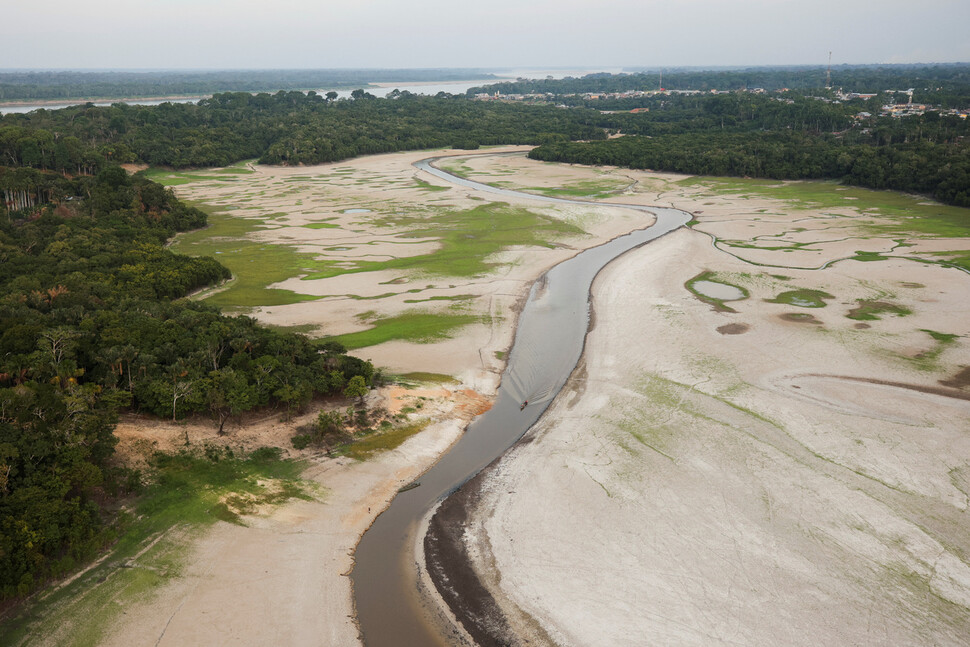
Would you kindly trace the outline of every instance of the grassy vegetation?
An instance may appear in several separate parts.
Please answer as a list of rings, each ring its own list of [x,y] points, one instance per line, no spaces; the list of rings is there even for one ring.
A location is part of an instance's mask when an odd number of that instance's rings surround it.
[[[316,261],[317,271],[307,275],[307,279],[327,278],[344,274],[388,270],[401,270],[430,275],[470,277],[484,275],[498,264],[486,260],[491,255],[514,246],[529,246],[554,247],[552,240],[571,235],[582,235],[583,231],[573,225],[501,203],[489,203],[464,211],[434,211],[427,215],[394,215],[374,220],[372,224],[394,227],[411,227],[402,238],[437,239],[441,248],[427,254],[379,261]]]
[[[311,229],[330,229],[341,228],[338,224],[326,222],[316,222],[303,225],[303,227]]]
[[[726,305],[725,300],[708,296],[699,291],[695,286],[696,283],[703,281],[718,283],[736,288],[743,294],[743,299],[749,298],[750,294],[747,289],[718,279],[714,272],[706,271],[697,275],[689,280],[684,284],[686,289],[691,292],[694,296],[703,302],[713,306],[717,312],[733,313],[737,311]]]
[[[959,237],[970,236],[970,209],[933,203],[925,198],[893,191],[883,191],[843,186],[833,181],[796,181],[786,182],[764,179],[693,177],[676,182],[681,185],[706,187],[717,193],[752,195],[792,202],[793,208],[804,209],[833,208],[847,207],[854,208],[864,208],[866,214],[888,217],[896,222],[889,224],[872,224],[872,228],[879,233],[898,232],[902,233],[915,232],[936,236]]]
[[[939,262],[961,268],[970,273],[970,251],[961,250],[956,251],[940,252],[927,254],[928,257],[940,259],[936,261],[931,262]]]
[[[767,299],[766,301],[772,303],[778,303],[810,308],[818,308],[826,306],[825,299],[834,299],[834,296],[823,291],[810,289],[799,289],[780,293],[773,299]]]
[[[446,384],[458,381],[452,376],[444,374],[428,372],[410,372],[400,376],[401,380],[408,382]]]
[[[341,446],[333,450],[333,454],[349,457],[358,460],[366,460],[376,453],[395,449],[412,436],[422,431],[430,424],[431,420],[426,419],[385,430],[374,431],[357,438],[352,442]]]
[[[851,310],[846,316],[851,319],[855,320],[864,321],[879,320],[881,314],[892,314],[898,316],[905,316],[913,313],[906,307],[888,302],[871,299],[858,299],[859,306]]]
[[[448,191],[452,187],[444,186],[434,185],[430,183],[419,178],[415,177],[414,181],[420,189],[429,192],[437,192]]]
[[[219,520],[242,523],[238,513],[252,511],[257,505],[277,504],[291,498],[310,499],[309,489],[297,478],[304,467],[302,463],[280,459],[278,449],[261,449],[246,457],[235,457],[217,448],[206,448],[204,452],[171,455],[157,454],[152,461],[152,483],[134,503],[132,513],[121,517],[119,539],[106,559],[61,588],[55,588],[28,603],[19,616],[5,620],[0,627],[0,645],[29,644],[34,638],[52,644],[81,646],[100,644],[104,630],[125,609],[117,600],[128,603],[149,598],[154,590],[179,576],[183,569],[186,544],[194,532]]]
[[[597,179],[584,180],[566,183],[559,187],[526,187],[517,189],[526,192],[555,197],[592,199],[597,200],[609,197],[628,185],[627,181],[614,178],[601,178]]]
[[[207,302],[220,307],[250,307],[264,305],[279,305],[314,300],[319,297],[299,294],[289,290],[271,289],[266,286],[301,274],[314,261],[311,255],[297,253],[294,246],[270,244],[249,240],[246,236],[263,225],[262,219],[240,217],[200,204],[192,204],[207,212],[209,223],[207,228],[179,235],[170,247],[173,251],[193,256],[212,256],[225,265],[233,274],[233,279],[227,288],[206,298]]]
[[[893,191],[882,191],[842,186],[832,181],[808,181],[786,182],[758,179],[696,177],[677,181],[682,185],[708,188],[716,193],[764,197],[787,201],[794,209],[853,208],[862,210],[861,216],[879,216],[878,220],[859,220],[858,224],[874,234],[890,236],[915,234],[932,237],[970,237],[970,209],[933,203],[925,198]],[[970,259],[958,252],[952,252],[961,266],[970,269]],[[871,255],[859,252],[855,260],[883,260],[877,255]]]
[[[888,257],[876,252],[860,251],[856,251],[854,256],[850,259],[861,262],[871,262],[888,260]]]
[[[168,169],[150,168],[142,172],[147,178],[165,186],[175,186],[204,181],[211,181],[230,182],[236,180],[232,175],[247,173],[252,173],[247,169],[240,169],[236,172],[225,169],[220,171],[210,170],[205,173],[214,173],[210,175],[196,172],[179,172]]]
[[[927,333],[935,342],[933,347],[920,353],[914,357],[905,357],[919,370],[931,372],[939,369],[938,361],[940,356],[946,348],[954,344],[960,335],[935,331],[927,329],[919,329],[923,332]]]
[[[409,312],[396,316],[376,319],[372,328],[363,331],[336,336],[328,337],[323,341],[337,341],[347,348],[353,350],[394,340],[401,340],[416,343],[431,343],[449,338],[458,328],[475,323],[487,323],[490,317],[464,313],[445,313]]]

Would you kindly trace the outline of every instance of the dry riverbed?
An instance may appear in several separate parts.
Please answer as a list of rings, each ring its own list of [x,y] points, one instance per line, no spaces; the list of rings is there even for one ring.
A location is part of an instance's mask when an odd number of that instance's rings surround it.
[[[446,160],[442,166],[481,181],[549,195],[670,206],[693,212],[698,223],[625,256],[605,270],[594,285],[596,321],[581,368],[538,426],[484,480],[464,538],[480,575],[522,639],[568,644],[958,644],[970,631],[969,400],[970,277],[960,271],[905,259],[968,248],[966,238],[904,237],[867,225],[892,219],[845,202],[811,205],[680,176],[549,164],[489,153]],[[282,168],[247,167],[169,176],[179,196],[228,211],[213,226],[216,238],[182,236],[176,250],[219,254],[276,253],[272,279],[233,267],[238,279],[209,297],[273,325],[300,326],[314,336],[362,333],[400,315],[469,315],[474,319],[420,339],[393,338],[360,348],[356,353],[394,371],[422,371],[453,376],[456,382],[409,392],[386,390],[371,397],[389,409],[405,407],[432,424],[398,448],[362,462],[287,449],[311,462],[305,476],[317,485],[315,501],[296,501],[244,517],[245,526],[219,523],[204,534],[185,537],[180,576],[136,599],[111,600],[120,610],[103,644],[357,644],[348,572],[355,543],[382,508],[445,451],[493,394],[513,335],[518,305],[541,272],[583,249],[649,223],[637,212],[609,207],[553,206],[524,199],[498,204],[496,196],[451,186],[411,167],[428,152],[376,156],[316,167]],[[538,216],[543,236],[515,238],[479,259],[488,271],[443,272],[433,255],[452,244],[445,215],[478,209],[493,218]],[[228,442],[242,448],[286,445],[296,425],[272,419],[232,428],[228,441],[216,439],[213,425],[169,426],[131,419],[118,430],[128,455],[177,445],[187,432],[193,443]],[[739,302],[705,298],[694,284],[698,278],[734,285],[748,296]],[[457,248],[468,258],[486,246]],[[251,304],[269,294],[276,305]]]
[[[669,176],[644,176],[664,201],[697,214],[694,230],[681,230],[621,258],[605,269],[594,286],[596,321],[580,368],[538,425],[471,490],[462,490],[473,506],[462,535],[477,572],[517,634],[512,644],[609,645],[964,645],[970,632],[970,299],[970,275],[954,269],[909,260],[931,248],[966,249],[966,239],[873,234],[885,217],[829,206],[806,209],[762,196],[713,194]],[[747,298],[722,302],[691,291],[698,276],[739,287]],[[865,251],[893,255],[904,258],[838,261],[823,270],[810,269]]]

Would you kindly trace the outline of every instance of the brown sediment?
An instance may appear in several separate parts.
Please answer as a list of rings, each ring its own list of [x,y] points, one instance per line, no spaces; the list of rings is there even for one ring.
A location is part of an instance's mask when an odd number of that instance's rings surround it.
[[[779,315],[779,318],[784,321],[798,323],[822,324],[822,322],[810,314],[804,313],[787,313]]]
[[[722,335],[732,335],[743,334],[749,330],[749,325],[741,323],[733,323],[720,326],[715,329]]]
[[[958,390],[932,386],[861,377],[818,374],[808,374],[809,377],[828,378],[881,385],[899,388],[956,399],[970,401],[970,393]],[[957,374],[964,379],[970,380],[970,366]],[[941,380],[940,383],[944,384],[947,382]]]
[[[854,326],[855,329],[863,330],[864,329],[870,329],[871,325],[870,324],[859,322],[861,323],[856,323]]]
[[[480,499],[480,487],[488,467],[446,498],[431,519],[424,540],[424,551],[427,570],[439,594],[476,644],[482,647],[497,647],[515,644],[515,636],[503,612],[474,569],[463,538],[468,512]]]
[[[941,385],[958,389],[964,389],[970,387],[970,366],[965,366],[952,377],[944,380],[938,380]]]

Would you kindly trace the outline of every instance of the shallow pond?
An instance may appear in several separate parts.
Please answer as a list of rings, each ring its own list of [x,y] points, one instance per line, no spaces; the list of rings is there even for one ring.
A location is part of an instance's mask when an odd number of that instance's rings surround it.
[[[706,297],[723,301],[736,300],[744,299],[746,296],[742,290],[735,286],[727,284],[703,280],[694,282],[691,285],[694,290]]]

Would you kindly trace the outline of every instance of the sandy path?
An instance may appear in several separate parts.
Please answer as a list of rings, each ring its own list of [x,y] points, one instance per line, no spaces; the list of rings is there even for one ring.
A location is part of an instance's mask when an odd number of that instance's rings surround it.
[[[787,270],[788,278],[834,294],[833,305],[809,311],[820,323],[787,322],[782,316],[801,309],[762,301],[779,292],[778,280],[714,249],[703,234],[681,230],[610,265],[593,286],[597,325],[590,335],[583,368],[523,444],[511,451],[485,481],[465,538],[480,574],[524,639],[567,645],[811,645],[826,644],[961,645],[970,633],[970,435],[970,401],[838,376],[939,388],[938,380],[970,362],[969,278],[956,271],[902,261],[872,264],[845,261],[822,274]],[[692,296],[682,284],[704,269],[735,277],[752,292],[752,299],[730,303],[739,313],[722,315]],[[857,324],[844,316],[859,293],[891,290],[914,314]],[[912,361],[933,344],[921,328],[962,335],[931,370]]]

